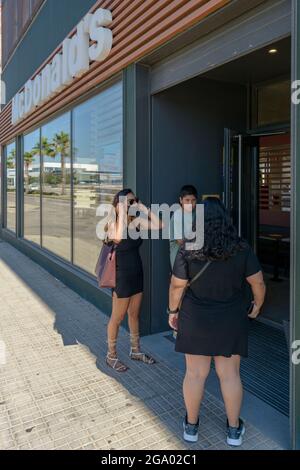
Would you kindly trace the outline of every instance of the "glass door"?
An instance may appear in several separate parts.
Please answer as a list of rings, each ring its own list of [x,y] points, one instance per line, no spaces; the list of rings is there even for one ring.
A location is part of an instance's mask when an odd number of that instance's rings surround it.
[[[223,200],[232,217],[233,222],[237,229],[240,236],[246,239],[256,252],[257,249],[258,223],[258,190],[259,186],[258,181],[258,173],[259,142],[257,137],[244,135],[238,133],[230,129],[224,129],[224,136],[223,176]]]

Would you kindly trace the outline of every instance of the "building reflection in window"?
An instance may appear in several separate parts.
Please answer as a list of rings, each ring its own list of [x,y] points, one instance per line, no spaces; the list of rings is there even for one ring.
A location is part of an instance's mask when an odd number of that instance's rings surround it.
[[[24,190],[24,238],[38,244],[59,256],[73,263],[90,273],[94,274],[95,263],[102,243],[96,236],[96,229],[99,219],[95,214],[99,204],[112,202],[114,195],[123,187],[123,128],[122,83],[116,83],[96,96],[71,110],[73,115],[72,144],[71,140],[71,113],[67,113],[24,136],[23,140]],[[15,147],[12,143],[7,149],[7,159],[8,227],[15,230]],[[73,167],[73,200],[71,200],[71,173]],[[73,258],[71,254],[72,246],[71,240],[73,232]],[[72,209],[73,211],[73,231],[71,224]],[[73,161],[71,166],[71,144]]]
[[[96,226],[99,221],[96,216],[96,209],[100,203],[112,202],[114,196],[122,187],[123,180],[122,131],[123,110],[122,103],[122,83],[117,83],[81,105],[74,109],[73,116],[73,174],[74,196],[74,264],[93,274],[97,257],[101,243],[96,235]]]
[[[23,144],[24,148],[23,156],[24,174],[24,238],[40,245],[40,212],[41,214],[40,201],[41,194],[40,187],[40,131],[38,130],[24,136]]]
[[[66,113],[42,127],[41,138],[41,155],[43,163],[42,178],[42,246],[56,254],[68,260],[71,260],[71,184],[70,141],[70,114]]]

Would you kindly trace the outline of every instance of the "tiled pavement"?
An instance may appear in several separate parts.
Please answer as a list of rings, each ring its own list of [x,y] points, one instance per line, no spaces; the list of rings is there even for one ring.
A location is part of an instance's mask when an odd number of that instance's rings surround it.
[[[173,449],[226,449],[224,428],[225,418],[223,404],[207,392],[201,412],[200,440],[190,447],[182,439],[182,417],[184,413],[181,388],[182,382],[182,372],[168,366],[163,357],[159,357],[154,349],[150,352],[156,356],[159,362],[151,367],[128,359],[128,334],[122,329],[119,346],[120,356],[131,368],[126,374],[116,374],[106,367],[104,360],[106,348],[105,340],[107,317],[25,256],[6,243],[0,241],[0,339],[6,344],[6,365],[0,365],[0,449],[151,449],[160,450]],[[248,423],[243,449],[280,449],[277,445]]]

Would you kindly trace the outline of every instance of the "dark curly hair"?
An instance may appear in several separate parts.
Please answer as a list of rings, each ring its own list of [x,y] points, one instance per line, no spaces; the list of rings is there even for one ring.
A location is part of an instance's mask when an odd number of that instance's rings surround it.
[[[246,241],[239,237],[236,229],[232,223],[229,215],[223,203],[217,197],[209,197],[203,202],[204,206],[204,245],[201,250],[186,252],[187,256],[192,259],[205,260],[226,260],[233,256],[239,251],[245,249],[249,246]]]

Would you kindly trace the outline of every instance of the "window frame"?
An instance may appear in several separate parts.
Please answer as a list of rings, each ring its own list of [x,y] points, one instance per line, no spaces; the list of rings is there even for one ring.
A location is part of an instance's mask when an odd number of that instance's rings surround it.
[[[17,140],[17,136],[15,138],[7,142],[4,147],[3,158],[4,169],[3,174],[3,185],[4,197],[2,198],[3,222],[3,227],[16,237],[17,237],[18,221],[17,223],[18,205],[18,197],[17,188],[18,176],[17,159],[18,151]],[[15,214],[15,230],[13,230],[7,226],[7,195],[7,152],[8,146],[12,145],[13,143],[15,147],[15,173],[16,171],[15,178],[16,183],[15,196],[16,203]]]

